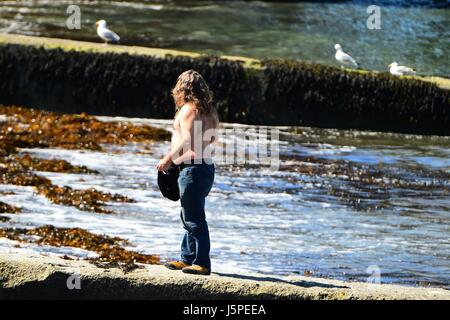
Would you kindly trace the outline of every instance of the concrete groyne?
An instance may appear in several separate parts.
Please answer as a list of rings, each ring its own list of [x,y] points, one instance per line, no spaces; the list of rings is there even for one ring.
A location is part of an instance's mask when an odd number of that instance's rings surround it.
[[[341,69],[325,66],[285,60],[260,60],[238,57],[212,57],[189,52],[138,47],[119,46],[69,40],[1,34],[0,39],[0,103],[21,105],[61,112],[119,116],[165,118],[173,117],[173,103],[169,92],[181,71],[192,68],[203,74],[214,92],[216,104],[222,121],[253,124],[309,126],[348,129],[357,129],[425,134],[450,135],[450,80],[436,77],[394,77],[386,73]]]

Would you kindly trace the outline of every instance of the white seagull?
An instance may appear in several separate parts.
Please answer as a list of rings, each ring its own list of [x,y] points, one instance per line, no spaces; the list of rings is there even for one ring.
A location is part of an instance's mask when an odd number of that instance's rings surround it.
[[[357,68],[359,67],[356,61],[348,54],[343,51],[341,45],[336,43],[335,48],[336,51],[335,58],[341,65],[342,68],[345,65],[352,65]]]
[[[391,74],[396,76],[411,75],[415,75],[416,73],[415,69],[409,67],[403,66],[399,66],[397,62],[393,62],[387,67],[391,68],[389,70]]]
[[[120,38],[116,33],[109,29],[108,30],[107,24],[105,20],[100,20],[96,22],[97,32],[98,36],[105,41],[105,44],[108,44],[110,42],[119,42]]]

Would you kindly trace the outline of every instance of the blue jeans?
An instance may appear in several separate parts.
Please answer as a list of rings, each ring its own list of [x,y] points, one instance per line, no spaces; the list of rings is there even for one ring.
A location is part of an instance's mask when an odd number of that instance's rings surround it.
[[[180,192],[181,208],[181,220],[186,231],[181,244],[181,260],[186,263],[199,265],[211,269],[211,264],[209,256],[210,248],[210,242],[208,226],[205,213],[205,199],[211,189],[214,180],[215,168],[213,164],[200,163],[188,166],[181,170],[178,181]]]

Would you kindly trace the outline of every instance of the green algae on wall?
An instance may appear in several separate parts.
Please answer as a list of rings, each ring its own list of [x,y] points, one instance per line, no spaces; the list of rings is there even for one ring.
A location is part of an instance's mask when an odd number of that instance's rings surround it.
[[[173,116],[174,108],[170,92],[179,74],[185,70],[193,68],[202,73],[211,85],[223,121],[247,121],[248,109],[245,99],[251,92],[246,88],[247,82],[242,81],[245,71],[240,63],[213,57],[200,57],[195,59],[182,56],[168,56],[164,58],[145,55],[132,55],[125,53],[97,53],[38,48],[32,46],[14,45],[0,45],[0,87],[1,97],[0,104],[18,104],[51,110],[72,113],[86,112],[92,114],[169,118]]]
[[[382,131],[396,131],[429,134],[433,133],[446,135],[450,134],[450,91],[442,89],[434,84],[412,78],[399,78],[386,73],[361,73],[349,71],[343,71],[335,68],[292,61],[267,60],[263,61],[265,80],[268,84],[264,93],[266,105],[273,107],[258,115],[262,117],[267,116],[266,122],[276,123],[282,116],[284,124],[293,125],[297,124],[324,127],[370,129]],[[277,108],[277,104],[282,105],[283,109]],[[273,118],[274,113],[282,113],[277,116]]]
[[[254,124],[291,125],[363,129],[428,134],[450,135],[450,92],[434,83],[408,77],[396,77],[382,73],[351,71],[324,66],[284,60],[270,60],[262,61],[238,57],[210,57],[194,53],[157,49],[120,46],[104,46],[94,43],[56,39],[19,36],[13,39],[9,36],[0,35],[0,103],[21,105],[70,113],[88,112],[92,114],[163,118],[173,118],[174,107],[170,92],[179,74],[188,69],[195,69],[204,75],[214,93],[215,101],[222,121]],[[438,79],[445,84],[447,80]]]

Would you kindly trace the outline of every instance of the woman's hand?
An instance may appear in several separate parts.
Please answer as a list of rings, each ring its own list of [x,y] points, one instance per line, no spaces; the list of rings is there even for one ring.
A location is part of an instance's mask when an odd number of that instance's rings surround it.
[[[172,160],[170,156],[165,156],[165,157],[161,159],[158,163],[156,167],[158,171],[165,171],[169,168],[172,163]]]

